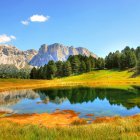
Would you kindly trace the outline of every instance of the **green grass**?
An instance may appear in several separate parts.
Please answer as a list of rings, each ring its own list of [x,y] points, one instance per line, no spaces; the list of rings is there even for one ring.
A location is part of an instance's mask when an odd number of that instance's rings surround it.
[[[134,72],[129,70],[122,71],[116,70],[94,70],[94,71],[87,73],[75,76],[71,76],[69,77],[51,80],[35,80],[27,79],[29,80],[23,79],[0,79],[0,91],[14,89],[33,88],[37,88],[60,87],[79,86],[100,87],[112,87],[117,88],[117,87],[121,88],[121,87],[125,88],[129,88],[131,85],[135,85],[139,86],[140,84],[140,76],[139,76],[132,78]]]
[[[79,80],[83,81],[87,80],[85,81],[92,80],[106,80],[104,79],[111,80],[121,80],[130,79],[128,80],[132,79],[130,80],[135,79],[139,79],[140,81],[140,76],[134,77],[136,78],[131,78],[134,73],[134,72],[126,70],[122,71],[118,70],[94,70],[94,71],[80,75],[76,76],[74,76],[68,77],[63,79],[66,80]]]
[[[0,121],[0,140],[107,140],[111,139],[134,140],[139,140],[140,138],[140,121],[139,123],[140,116],[137,118],[119,118],[114,121],[110,122],[95,123],[90,125],[72,126],[68,127],[56,128],[48,128],[41,126],[37,126],[28,124],[26,125],[22,125],[5,121]]]

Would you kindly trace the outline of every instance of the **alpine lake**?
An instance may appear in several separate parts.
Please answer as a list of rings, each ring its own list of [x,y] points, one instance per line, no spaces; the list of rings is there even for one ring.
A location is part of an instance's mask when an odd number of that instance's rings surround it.
[[[71,110],[79,113],[79,117],[82,118],[89,118],[88,114],[93,114],[89,116],[94,120],[96,117],[113,116],[128,116],[138,114],[140,113],[140,87],[136,87],[132,86],[134,87],[126,90],[122,89],[108,88],[95,88],[81,87],[49,89],[30,89],[5,91],[0,93],[0,111],[6,111],[8,112],[7,116],[9,116],[13,114],[26,114],[39,113],[37,114],[46,113],[51,113],[56,111],[57,110]]]

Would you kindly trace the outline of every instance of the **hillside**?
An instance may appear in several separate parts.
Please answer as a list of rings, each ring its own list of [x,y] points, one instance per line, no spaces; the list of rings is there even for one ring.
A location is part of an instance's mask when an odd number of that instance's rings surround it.
[[[132,85],[139,86],[140,84],[140,76],[133,78],[132,77],[134,73],[127,70],[126,71],[108,70],[100,70],[98,71],[94,71],[84,74],[81,75],[68,77],[59,79],[49,80],[31,80],[13,79],[0,79],[0,83],[1,87],[0,86],[0,91],[14,89],[33,88],[45,88],[52,87],[50,88],[57,87],[62,87],[75,86],[79,86],[102,87],[118,87],[119,85],[119,89],[121,87],[128,87]]]

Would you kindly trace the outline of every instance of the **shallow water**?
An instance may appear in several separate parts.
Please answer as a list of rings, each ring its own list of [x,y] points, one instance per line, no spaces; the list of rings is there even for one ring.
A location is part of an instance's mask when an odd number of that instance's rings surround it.
[[[58,89],[47,89],[25,90],[20,90],[1,92],[0,95],[0,111],[7,111],[13,113],[23,114],[32,113],[42,113],[46,112],[49,113],[53,112],[57,109],[64,110],[73,110],[80,113],[79,116],[82,118],[88,118],[87,114],[94,114],[93,119],[96,117],[107,116],[117,116],[115,115],[123,116],[127,116],[136,114],[140,113],[140,89],[136,88],[128,90],[116,89],[92,88],[80,88]]]

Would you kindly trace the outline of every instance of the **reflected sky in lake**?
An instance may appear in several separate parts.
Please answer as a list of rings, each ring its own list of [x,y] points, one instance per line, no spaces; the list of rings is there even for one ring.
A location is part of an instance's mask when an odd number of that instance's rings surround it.
[[[25,90],[20,90],[1,92],[0,95],[0,111],[8,111],[12,113],[17,113],[21,114],[26,113],[43,113],[45,112],[49,113],[53,112],[57,109],[64,110],[73,110],[80,113],[79,117],[85,118],[87,114],[94,114],[94,117],[101,116],[113,116],[117,115],[124,116],[132,115],[140,113],[140,92],[139,88],[135,87],[134,88],[129,90],[115,89],[93,88],[79,88],[57,89],[47,89]]]

